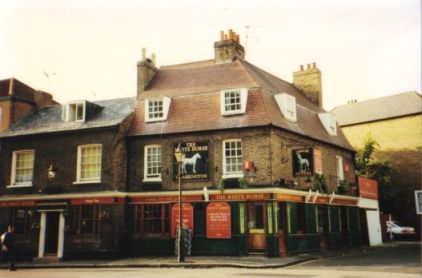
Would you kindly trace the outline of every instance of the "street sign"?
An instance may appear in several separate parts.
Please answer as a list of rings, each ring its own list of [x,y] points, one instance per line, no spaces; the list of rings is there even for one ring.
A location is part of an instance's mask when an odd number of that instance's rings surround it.
[[[415,193],[415,198],[416,210],[416,214],[417,214],[421,215],[422,213],[422,190],[416,190]]]

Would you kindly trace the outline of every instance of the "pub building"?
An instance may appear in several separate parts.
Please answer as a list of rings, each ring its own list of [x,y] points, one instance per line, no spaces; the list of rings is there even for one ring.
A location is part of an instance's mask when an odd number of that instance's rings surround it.
[[[93,102],[85,100],[59,104],[47,93],[35,90],[16,79],[0,80],[0,228],[2,232],[9,223],[16,225],[16,243],[20,256],[40,261],[53,261],[65,258],[92,258],[133,255],[174,254],[176,229],[179,225],[178,184],[182,187],[183,227],[186,231],[187,255],[245,255],[255,253],[271,256],[281,256],[321,249],[351,247],[364,243],[375,245],[379,240],[378,196],[374,182],[364,178],[356,178],[353,165],[354,151],[339,128],[333,115],[322,109],[321,73],[314,62],[293,73],[293,84],[289,83],[247,62],[237,34],[230,30],[227,35],[221,31],[221,40],[214,44],[215,59],[157,68],[154,54],[148,59],[144,50],[137,66],[137,97]],[[184,154],[184,161],[178,164],[174,156],[176,149]],[[356,189],[359,180],[359,197]]]
[[[128,199],[127,222],[129,251],[134,254],[174,254],[175,231],[178,226],[178,177],[183,187],[183,226],[191,235],[189,250],[192,255],[242,255],[257,253],[273,256],[281,256],[321,249],[351,247],[361,244],[365,239],[362,227],[366,217],[365,210],[358,207],[357,184],[353,163],[355,153],[338,126],[334,116],[322,109],[321,73],[314,62],[293,73],[293,85],[247,62],[237,34],[230,30],[227,34],[221,31],[221,40],[214,44],[215,55],[214,59],[156,68],[154,54],[148,59],[144,49],[142,59],[138,64],[138,92],[135,113],[128,135]],[[186,155],[179,172],[174,154],[177,149]]]
[[[0,104],[3,116],[0,137],[0,231],[4,232],[9,222],[15,226],[15,243],[18,257],[33,258],[39,261],[56,261],[66,257],[86,257],[113,256],[120,251],[125,227],[126,170],[125,159],[126,155],[125,136],[135,107],[135,98],[93,102],[77,101],[60,105],[52,100],[39,104],[39,99],[47,94],[37,91],[15,79],[0,80]],[[8,121],[6,117],[13,114]]]

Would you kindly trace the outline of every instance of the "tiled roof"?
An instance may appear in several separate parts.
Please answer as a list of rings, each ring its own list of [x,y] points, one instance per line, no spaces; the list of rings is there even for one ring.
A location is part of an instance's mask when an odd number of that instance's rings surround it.
[[[422,113],[422,99],[420,94],[416,92],[407,92],[394,95],[368,100],[345,105],[334,108],[331,112],[335,114],[340,126],[344,126],[380,120],[398,117],[420,113]]]
[[[330,136],[325,130],[318,117],[318,112],[324,111],[307,99],[305,95],[291,84],[280,79],[244,61],[238,60],[231,63],[216,64],[212,60],[180,65],[161,67],[147,90],[141,93],[136,109],[129,135],[134,136],[168,134],[237,128],[260,126],[275,126],[311,138],[352,150],[352,148],[339,128],[337,136]],[[249,89],[247,105],[245,114],[226,116],[222,116],[220,110],[220,90],[241,87]],[[145,123],[145,99],[166,96],[172,98],[167,121]],[[273,95],[284,92],[296,97],[297,107],[297,122],[290,122],[283,117]]]
[[[69,131],[84,130],[94,128],[107,127],[116,126],[133,113],[135,107],[136,99],[134,98],[120,98],[122,99],[117,99],[98,101],[92,102],[104,108],[90,119],[84,122],[64,122],[61,117],[62,109],[61,105],[57,105],[49,106],[29,114],[18,121],[8,129],[0,134],[0,138],[5,137],[45,133],[64,131]]]

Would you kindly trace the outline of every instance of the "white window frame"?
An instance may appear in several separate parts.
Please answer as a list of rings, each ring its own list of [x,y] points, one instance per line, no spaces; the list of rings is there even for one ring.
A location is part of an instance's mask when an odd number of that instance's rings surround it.
[[[8,187],[10,188],[15,187],[31,187],[34,185],[32,184],[34,171],[35,157],[35,151],[32,149],[26,149],[24,150],[18,150],[13,152],[12,154],[12,158],[11,177],[11,183]],[[32,177],[30,182],[16,182],[16,173],[17,155],[20,153],[32,153],[33,158],[32,161]]]
[[[344,173],[343,164],[343,160],[342,156],[337,155],[335,156],[336,162],[336,175],[338,180],[337,182],[337,186],[341,185],[340,184],[340,181],[344,180]]]
[[[335,115],[332,114],[327,112],[321,112],[323,113],[318,113],[320,120],[326,130],[330,135],[337,136],[337,123]]]
[[[280,93],[274,96],[277,103],[281,112],[284,117],[285,118],[290,121],[295,122],[297,121],[297,119],[296,98],[286,93]]]
[[[85,145],[79,145],[77,149],[77,175],[76,180],[73,184],[80,184],[95,183],[99,183],[101,182],[102,172],[102,159],[103,153],[102,144],[89,144]],[[100,171],[99,176],[100,177],[82,179],[81,175],[82,169],[81,170],[82,149],[87,148],[92,148],[95,147],[101,147]]]
[[[220,104],[221,114],[224,116],[232,115],[243,114],[246,112],[247,103],[248,95],[248,90],[245,88],[235,88],[233,89],[229,89],[220,91]],[[232,110],[226,110],[226,94],[230,94],[228,93],[238,93],[240,98],[240,109]]]
[[[222,158],[223,156],[223,179],[232,178],[240,178],[244,177],[243,168],[243,147],[242,140],[240,139],[230,139],[228,140],[223,140],[223,144],[222,149],[223,153]],[[236,143],[239,142],[241,143],[241,171],[227,172],[226,167],[227,166],[226,159],[226,143],[231,143],[234,142]],[[238,156],[234,157],[235,158]]]
[[[158,144],[155,144],[151,145],[146,145],[144,148],[144,177],[143,181],[152,182],[161,182],[162,180],[162,146]],[[160,148],[161,151],[160,160],[161,165],[160,166],[161,170],[159,174],[153,174],[155,175],[149,174],[148,173],[148,149],[152,149],[153,148]]]
[[[86,117],[86,101],[75,101],[77,102],[68,103],[63,105],[62,108],[62,118],[64,121],[71,122],[84,122]],[[79,107],[82,106],[82,114],[80,118],[78,120],[78,107]]]
[[[171,102],[171,98],[167,97],[163,97],[161,98],[157,98],[145,99],[145,121],[148,122],[152,122],[163,121],[167,120],[170,106]],[[150,117],[149,108],[151,103],[155,102],[156,101],[161,101],[162,103],[162,117]]]

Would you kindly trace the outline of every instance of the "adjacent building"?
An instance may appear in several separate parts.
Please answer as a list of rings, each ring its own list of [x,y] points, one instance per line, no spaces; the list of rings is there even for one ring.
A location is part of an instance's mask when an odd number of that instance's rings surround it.
[[[90,102],[83,100],[59,105],[54,102],[24,115],[0,135],[1,148],[0,163],[1,186],[0,191],[0,226],[5,228],[8,222],[16,226],[16,244],[21,247],[20,255],[38,258],[59,259],[65,256],[88,256],[93,253],[110,255],[119,251],[124,232],[126,173],[126,151],[125,136],[134,110],[135,98]],[[32,90],[24,96],[20,96],[19,101],[26,103],[37,97],[38,92]],[[12,101],[10,111],[19,109],[20,104]],[[30,88],[19,81],[12,81],[26,88]],[[2,80],[0,84],[9,83],[13,80]],[[20,95],[18,90],[11,95]]]
[[[369,136],[375,139],[379,145],[378,148],[374,154],[374,158],[378,161],[387,161],[391,163],[395,170],[392,179],[392,184],[401,188],[408,194],[405,196],[397,197],[394,204],[384,204],[384,209],[389,209],[383,213],[393,213],[401,220],[420,229],[420,219],[416,215],[414,205],[414,190],[420,189],[422,182],[421,174],[422,162],[422,98],[420,94],[416,92],[408,92],[359,102],[353,101],[348,104],[334,108],[331,112],[336,115],[338,122],[346,137],[353,146],[358,149],[363,147],[366,139]]]

